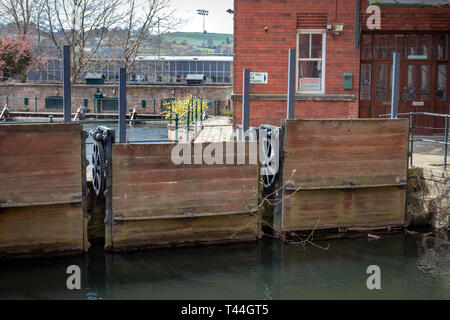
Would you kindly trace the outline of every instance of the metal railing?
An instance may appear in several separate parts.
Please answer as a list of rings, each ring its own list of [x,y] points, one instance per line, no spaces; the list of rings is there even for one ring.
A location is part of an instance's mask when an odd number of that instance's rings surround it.
[[[127,143],[164,142],[179,142],[181,137],[186,136],[185,141],[190,142],[191,140],[191,130],[194,133],[193,138],[195,138],[203,127],[203,120],[207,115],[207,108],[204,108],[204,102],[214,107],[214,113],[216,114],[219,104],[217,100],[209,101],[202,98],[198,99],[191,99],[189,103],[181,106],[187,107],[183,114],[174,113],[174,99],[164,99],[160,100],[160,104],[161,118],[145,119],[126,119],[126,123],[131,124],[136,124],[150,122],[160,122],[165,121],[169,124],[174,124],[174,139],[154,139],[132,140],[127,139]],[[0,125],[5,124],[34,124],[57,123],[63,123],[63,118],[57,117],[54,115],[47,115],[44,116],[48,117],[48,121],[0,121]],[[86,124],[114,124],[118,123],[118,119],[96,119],[78,120],[72,120],[72,122]],[[97,114],[87,113],[86,117],[94,116]]]
[[[440,114],[425,112],[411,112],[407,113],[399,113],[398,116],[409,117],[409,133],[410,131],[409,140],[409,161],[411,168],[413,165],[413,160],[414,142],[418,141],[423,142],[444,145],[444,170],[447,170],[448,148],[450,144],[449,141],[449,120],[450,114]],[[414,116],[423,116],[436,117],[440,117],[445,119],[445,124],[444,128],[414,126]],[[423,129],[440,130],[444,130],[444,141],[442,141],[431,139],[419,138],[415,138],[414,129]],[[378,117],[391,117],[391,114],[383,114]]]
[[[48,118],[48,121],[0,121],[0,125],[13,125],[34,124],[63,123],[63,118],[59,118],[55,119],[51,114]],[[117,124],[119,120],[109,119],[98,119],[94,120],[72,120],[71,123],[94,124],[99,124],[97,125],[106,124]],[[175,118],[169,118],[165,119],[126,119],[127,124],[133,124],[149,122],[164,122],[175,121]],[[168,139],[147,139],[133,140],[127,139],[127,143],[143,143],[170,142],[174,142],[174,140]],[[93,143],[86,142],[88,145]],[[132,127],[128,127],[127,130],[131,128]]]
[[[54,96],[43,97],[31,96],[0,96],[0,106],[8,105],[11,112],[16,112],[25,111],[38,113],[41,112],[58,112],[63,110],[63,97],[57,94]],[[118,110],[118,98],[116,97],[95,96],[86,98],[71,98],[72,106],[77,107],[85,107],[89,114],[96,114],[106,112],[113,112]],[[165,111],[164,103],[175,100],[171,98],[165,99],[157,99],[153,98],[141,99],[135,99],[127,98],[127,103],[131,109],[133,107],[139,108],[139,113],[152,114],[160,114]],[[215,116],[220,114],[220,99],[207,100],[209,108]]]
[[[181,114],[173,113],[173,105],[171,102],[169,111],[170,119],[174,119],[175,123],[175,140],[176,142],[180,141],[182,136],[185,135],[186,137],[185,141],[190,143],[191,139],[191,130],[195,131],[193,137],[195,139],[200,131],[203,127],[203,119],[207,114],[207,110],[203,110],[203,103],[208,100],[200,99],[191,99],[188,104],[182,104],[180,105],[186,107],[186,110]],[[179,134],[179,130],[184,128],[183,132]],[[170,124],[172,124],[172,120],[170,120]]]

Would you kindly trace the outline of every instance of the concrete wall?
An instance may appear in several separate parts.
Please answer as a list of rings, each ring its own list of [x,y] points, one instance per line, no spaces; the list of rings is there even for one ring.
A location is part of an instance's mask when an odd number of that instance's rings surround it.
[[[232,86],[202,86],[198,87],[169,85],[127,85],[127,100],[129,108],[137,107],[138,113],[153,113],[153,99],[179,98],[184,97],[188,94],[210,100],[218,99],[220,102],[220,109],[222,114],[227,102],[227,92],[229,97],[231,96]],[[8,102],[11,111],[50,111],[45,109],[45,98],[51,96],[63,96],[62,83],[45,84],[39,83],[14,83],[12,84],[0,83],[0,106],[6,105],[6,96],[8,96]],[[80,105],[83,105],[83,99],[89,99],[88,108],[94,113],[94,101],[93,96],[96,91],[97,87],[101,88],[103,95],[107,98],[118,98],[118,85],[112,85],[93,86],[81,84],[72,84],[72,111],[75,112]],[[147,104],[145,109],[141,108],[141,100],[147,100]],[[24,103],[24,97],[29,97],[29,103],[27,107]],[[159,112],[159,102],[157,102],[156,112]]]

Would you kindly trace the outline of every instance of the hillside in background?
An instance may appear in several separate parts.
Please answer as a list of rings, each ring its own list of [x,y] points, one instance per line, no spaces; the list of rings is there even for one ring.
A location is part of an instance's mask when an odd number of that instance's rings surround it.
[[[198,32],[176,32],[170,33],[161,36],[160,55],[218,55],[233,56],[233,34],[204,33]],[[146,47],[142,48],[140,54],[145,55],[156,55],[157,51],[157,41],[153,41],[152,44]]]
[[[170,33],[164,36],[164,40],[171,42],[175,41],[178,43],[182,43],[184,42],[192,46],[202,47],[205,40],[207,46],[209,42],[209,44],[215,46],[219,46],[225,43],[225,44],[232,45],[233,39],[233,35],[231,34],[204,33],[186,32],[176,32],[174,33]]]

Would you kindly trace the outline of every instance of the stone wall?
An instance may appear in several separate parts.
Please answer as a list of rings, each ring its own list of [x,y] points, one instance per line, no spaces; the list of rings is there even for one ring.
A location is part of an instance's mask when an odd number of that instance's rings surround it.
[[[448,171],[420,168],[409,168],[408,191],[408,203],[406,217],[407,225],[431,225],[438,229],[450,229],[450,176]]]
[[[210,100],[218,99],[220,111],[222,115],[228,102],[226,97],[230,98],[233,86],[218,86],[210,85],[204,86],[168,85],[127,85],[127,100],[128,108],[137,107],[138,113],[153,113],[154,109],[154,99],[156,107],[155,110],[159,113],[159,100],[161,99],[185,97],[188,94]],[[0,83],[0,106],[4,106],[8,99],[8,104],[11,111],[36,111],[40,112],[49,111],[53,111],[45,108],[45,98],[52,96],[63,96],[63,88],[61,83],[8,83]],[[91,112],[95,112],[95,104],[94,95],[99,87],[104,97],[109,98],[118,98],[118,85],[100,85],[100,86],[80,84],[72,84],[72,112],[76,111],[78,107],[83,105],[83,100],[88,98],[88,107]],[[141,100],[146,100],[146,107],[142,109]],[[26,105],[24,98],[28,98],[28,105]]]

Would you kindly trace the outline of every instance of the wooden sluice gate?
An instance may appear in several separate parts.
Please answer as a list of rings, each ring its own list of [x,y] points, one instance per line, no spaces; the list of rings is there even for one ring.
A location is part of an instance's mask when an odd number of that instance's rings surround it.
[[[94,140],[93,173],[94,178],[92,196],[104,197],[104,209],[87,208],[86,155],[86,136],[81,123],[68,124],[0,125],[0,257],[5,256],[84,252],[89,249],[88,228],[89,212],[97,212],[91,221],[104,221],[105,251],[122,251],[167,246],[201,245],[232,242],[255,241],[262,236],[261,223],[262,189],[268,180],[261,177],[265,154],[259,150],[264,143],[249,142],[126,144],[115,144],[114,131],[102,126],[90,132]],[[278,169],[271,188],[275,190],[273,228],[281,237],[293,232],[330,229],[347,230],[403,226],[405,218],[408,145],[408,119],[377,119],[337,120],[284,120],[279,130],[279,140],[274,133],[271,139],[277,139]],[[90,206],[99,206],[98,201],[90,201]],[[213,156],[208,160],[205,155]]]
[[[112,206],[107,205],[105,243],[105,249],[116,251],[148,247],[245,241],[256,241],[260,236],[260,223],[256,209],[258,200],[258,169],[256,163],[252,164],[248,161],[249,143],[236,143],[232,142],[215,144],[223,150],[222,156],[216,149],[217,158],[222,159],[213,164],[205,164],[201,158],[208,148],[215,147],[211,144],[188,144],[114,145],[112,149],[113,180],[112,185]],[[186,163],[174,163],[173,159],[175,146],[184,146],[184,151],[189,150]],[[239,149],[246,159],[245,164],[238,164]],[[230,156],[233,164],[227,164]],[[200,156],[200,162],[194,158]]]
[[[275,188],[280,189],[277,193],[274,217],[274,228],[281,234],[297,231],[323,229],[336,229],[344,231],[371,229],[403,226],[405,218],[407,176],[408,142],[408,119],[372,119],[334,120],[284,120],[281,128],[280,149],[280,167]]]
[[[70,253],[87,251],[89,247],[87,236],[87,221],[85,200],[86,196],[86,179],[85,149],[84,137],[81,124],[43,124],[11,125],[0,125],[0,257],[39,255],[55,253]]]

